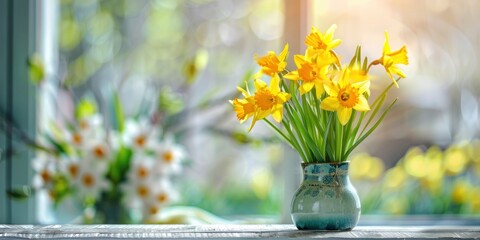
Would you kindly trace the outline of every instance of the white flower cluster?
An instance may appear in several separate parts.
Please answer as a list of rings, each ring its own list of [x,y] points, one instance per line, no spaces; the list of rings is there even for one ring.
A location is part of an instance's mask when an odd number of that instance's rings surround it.
[[[151,124],[148,120],[127,120],[125,130],[121,133],[106,131],[100,114],[81,119],[72,126],[64,128],[55,127],[53,131],[47,135],[47,141],[61,154],[43,154],[34,159],[33,166],[37,174],[34,178],[34,187],[48,190],[50,196],[56,201],[67,196],[77,198],[82,201],[88,200],[101,201],[102,193],[109,191],[113,188],[117,188],[122,192],[121,204],[128,209],[141,209],[143,221],[147,222],[153,220],[163,207],[177,198],[177,194],[171,186],[171,176],[181,171],[181,163],[185,156],[185,150],[179,145],[175,144],[171,137],[161,137],[159,127]],[[63,181],[63,185],[58,183]]]

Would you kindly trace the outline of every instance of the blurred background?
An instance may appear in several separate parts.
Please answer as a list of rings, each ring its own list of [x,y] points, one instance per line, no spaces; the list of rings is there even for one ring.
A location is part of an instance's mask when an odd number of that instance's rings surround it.
[[[390,95],[400,99],[377,131],[358,147],[351,160],[351,178],[362,199],[362,214],[367,216],[442,215],[480,216],[479,99],[480,32],[476,25],[480,2],[473,0],[407,0],[403,1],[353,0],[330,1],[312,0],[65,0],[21,1],[0,0],[6,16],[0,30],[7,33],[0,41],[5,71],[11,66],[13,79],[16,71],[23,72],[29,89],[28,100],[21,98],[23,89],[5,79],[4,97],[14,100],[2,100],[2,117],[0,177],[0,222],[123,222],[214,223],[226,221],[245,223],[261,223],[290,222],[289,207],[291,198],[301,179],[299,157],[262,123],[247,135],[248,124],[239,124],[228,100],[239,95],[235,88],[259,70],[253,57],[271,51],[280,52],[288,41],[291,56],[305,52],[304,39],[313,25],[323,32],[333,23],[339,26],[334,36],[343,40],[336,52],[349,59],[357,45],[361,45],[364,55],[373,58],[381,55],[385,30],[389,33],[392,50],[407,45],[410,65],[402,67],[407,76]],[[82,161],[89,150],[75,145],[74,137],[84,122],[94,125],[99,118],[97,126],[107,133],[100,140],[106,142],[112,161],[106,174],[113,187],[92,199],[79,199],[67,167],[59,167],[53,163]],[[129,173],[140,154],[156,156],[155,148],[144,150],[137,147],[139,133],[161,132],[157,137],[173,146],[169,153],[178,153],[178,167],[160,182],[149,182],[150,186],[166,184],[163,200],[157,206],[144,199],[140,180]],[[24,39],[29,46],[26,54],[4,47],[17,44],[15,38]],[[23,37],[14,30],[24,16],[28,16],[26,24],[32,29]],[[378,68],[374,75],[373,90],[381,88],[374,83],[389,80]],[[119,203],[108,212],[123,211],[123,216],[101,212],[109,201]],[[20,99],[27,113],[15,115],[15,99]],[[14,69],[12,59],[24,65],[24,69]],[[127,206],[124,201],[130,197],[139,205]],[[6,93],[7,89],[14,89],[12,96]]]

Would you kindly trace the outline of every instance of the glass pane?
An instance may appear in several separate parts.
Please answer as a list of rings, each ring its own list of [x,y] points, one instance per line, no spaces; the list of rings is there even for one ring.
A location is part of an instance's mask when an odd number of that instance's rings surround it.
[[[253,134],[245,135],[247,126],[238,124],[229,101],[240,94],[235,88],[256,71],[255,54],[262,55],[271,50],[277,50],[283,34],[283,2],[279,0],[181,0],[140,0],[136,1],[104,0],[60,0],[60,18],[58,23],[59,69],[55,75],[57,80],[56,99],[56,118],[52,119],[46,132],[42,132],[43,142],[50,151],[40,155],[34,167],[37,171],[36,186],[47,190],[56,208],[57,220],[93,223],[136,223],[140,222],[195,223],[218,221],[211,214],[227,218],[242,215],[279,215],[281,211],[283,176],[281,172],[282,145],[261,128]]]

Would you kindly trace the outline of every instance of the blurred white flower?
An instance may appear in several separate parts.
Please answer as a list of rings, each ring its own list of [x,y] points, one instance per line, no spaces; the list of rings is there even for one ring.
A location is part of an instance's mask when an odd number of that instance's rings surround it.
[[[56,167],[55,169],[56,164],[54,163],[57,161],[50,156],[43,155],[39,155],[39,156],[32,160],[32,166],[35,172],[35,174],[33,178],[33,187],[36,189],[44,188],[48,188],[52,186],[54,176],[56,173]]]
[[[73,157],[68,156],[63,158],[62,159],[60,166],[60,170],[65,174],[70,181],[74,181],[78,178],[80,171],[81,168],[85,168],[87,166],[81,166],[82,163],[85,164],[89,164],[85,161],[81,162],[83,161],[76,156],[71,156]]]
[[[35,179],[35,185],[50,190],[54,199],[56,195],[55,181],[62,181],[61,184],[66,184],[65,189],[61,189],[58,196],[62,198],[68,195],[83,202],[86,198],[97,201],[102,202],[102,192],[118,187],[117,182],[122,182],[117,190],[122,193],[117,201],[128,208],[142,213],[143,220],[148,221],[155,218],[162,208],[178,198],[178,194],[171,186],[171,173],[178,173],[181,169],[181,162],[185,155],[183,148],[179,145],[174,144],[173,138],[168,138],[164,141],[160,141],[159,126],[152,124],[146,119],[138,121],[132,120],[127,120],[125,131],[121,132],[104,130],[102,117],[98,114],[90,117],[80,119],[77,125],[68,127],[63,129],[56,126],[51,135],[52,147],[60,152],[60,157],[53,155],[47,155],[34,161],[34,168],[37,173]],[[112,178],[107,179],[107,175]]]
[[[71,128],[67,128],[63,130],[67,140],[70,143],[75,147],[80,148],[84,148],[87,142],[93,139],[105,138],[105,131],[103,125],[103,121],[99,113],[91,116],[82,118],[78,120],[78,123]]]
[[[109,186],[108,180],[104,177],[106,169],[100,165],[94,167],[86,164],[84,165],[82,164],[77,178],[73,181],[73,185],[77,191],[77,193],[81,199],[85,199],[87,197],[97,199],[102,191],[107,190]]]
[[[180,172],[182,168],[181,163],[185,156],[185,151],[181,145],[175,144],[172,138],[168,137],[165,141],[159,143],[155,149],[156,155],[157,162],[156,160],[155,168],[161,173],[165,174],[172,173],[176,173]]]
[[[154,147],[155,143],[159,136],[160,131],[158,130],[158,126],[155,126],[150,123],[148,119],[142,119],[137,121],[131,120],[127,121],[125,133],[124,137],[125,145],[130,146],[135,150],[143,150]]]
[[[94,114],[94,115],[87,117],[81,118],[78,122],[78,126],[80,131],[85,134],[88,135],[94,135],[98,134],[103,131],[103,119],[101,115],[99,114]]]
[[[178,199],[178,193],[171,187],[170,182],[166,181],[161,181],[154,187],[150,189],[151,192],[149,197],[144,200],[142,210],[143,222],[150,222],[155,220],[160,212],[162,208]]]
[[[86,147],[87,153],[85,154],[86,160],[90,161],[105,164],[109,162],[112,154],[111,152],[111,148],[107,142],[102,140],[92,139],[88,144],[87,149]]]
[[[146,154],[140,153],[134,153],[133,158],[131,163],[131,167],[129,171],[127,176],[129,182],[137,183],[142,182],[148,182],[150,179],[155,178],[153,170],[154,163],[154,159],[150,156]]]

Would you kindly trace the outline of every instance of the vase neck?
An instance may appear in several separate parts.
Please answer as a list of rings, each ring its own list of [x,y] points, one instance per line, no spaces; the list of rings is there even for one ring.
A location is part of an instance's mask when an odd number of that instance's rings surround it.
[[[317,163],[303,164],[304,180],[325,182],[338,181],[344,182],[348,181],[348,170],[349,162],[343,162],[339,163]]]

